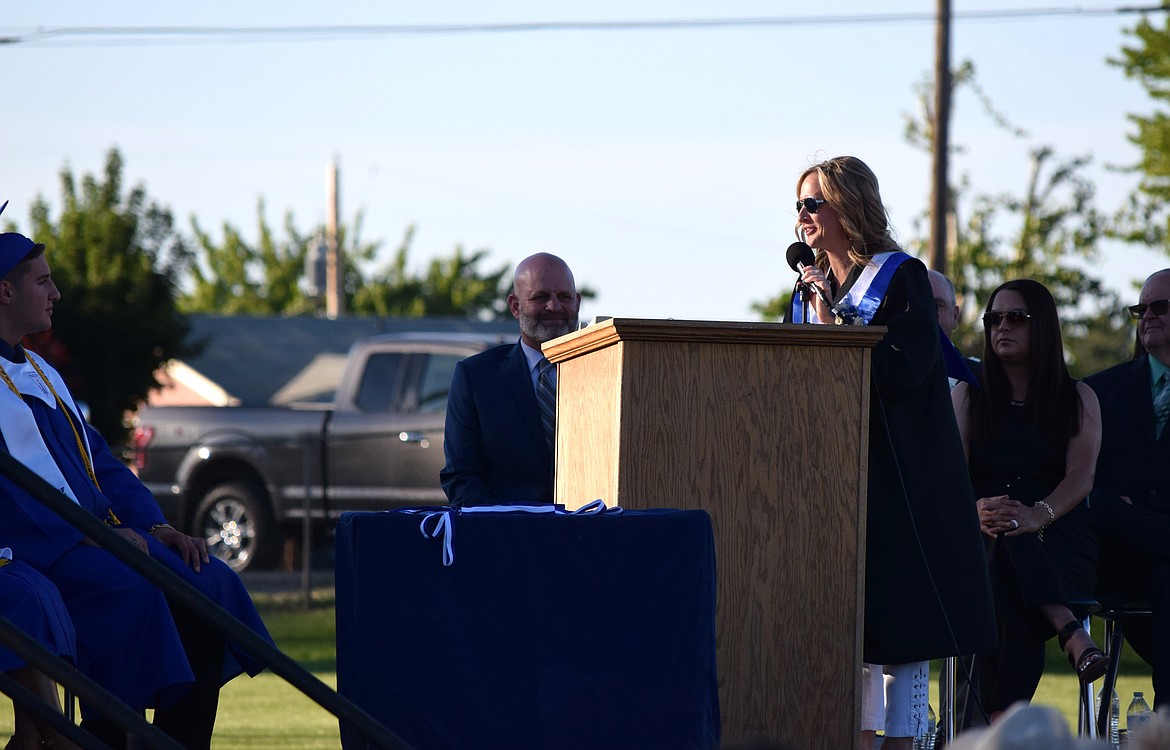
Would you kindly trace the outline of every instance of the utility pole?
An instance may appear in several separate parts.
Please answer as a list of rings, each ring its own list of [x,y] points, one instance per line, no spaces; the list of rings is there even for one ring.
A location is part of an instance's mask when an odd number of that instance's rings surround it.
[[[326,230],[326,278],[325,282],[326,316],[330,319],[336,319],[345,316],[344,281],[344,263],[338,239],[339,193],[339,158],[335,155],[327,170],[327,207]]]
[[[949,58],[949,36],[951,20],[950,0],[937,0],[936,27],[936,44],[933,139],[932,148],[933,160],[931,202],[930,267],[942,273],[947,273],[948,257],[948,219],[950,198],[948,177],[950,100],[952,87]]]

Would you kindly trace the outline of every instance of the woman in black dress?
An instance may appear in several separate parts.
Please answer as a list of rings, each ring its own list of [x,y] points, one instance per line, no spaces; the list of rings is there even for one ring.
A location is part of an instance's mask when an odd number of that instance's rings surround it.
[[[925,265],[901,251],[892,234],[874,172],[857,157],[839,156],[810,166],[797,179],[798,234],[816,253],[813,263],[802,270],[801,282],[821,289],[812,307],[821,323],[837,318],[886,328],[885,336],[872,348],[865,539],[865,590],[863,660],[868,665],[862,691],[862,749],[876,745],[876,730],[884,730],[883,750],[909,749],[926,725],[930,659],[984,651],[995,644],[993,605],[971,488],[964,480],[964,456],[951,406],[936,309]],[[816,433],[831,441],[833,425],[822,425]]]
[[[959,383],[952,395],[986,544],[1000,632],[999,650],[978,656],[981,702],[993,717],[1018,700],[1031,700],[1043,671],[1045,641],[1055,633],[1081,681],[1088,683],[1103,675],[1109,663],[1068,607],[1069,596],[1093,591],[1095,566],[1093,541],[1084,500],[1091,489],[1101,436],[1100,408],[1093,390],[1070,377],[1064,362],[1061,333],[1054,300],[1046,288],[1032,279],[1009,280],[992,292],[984,318],[985,340],[981,388]]]

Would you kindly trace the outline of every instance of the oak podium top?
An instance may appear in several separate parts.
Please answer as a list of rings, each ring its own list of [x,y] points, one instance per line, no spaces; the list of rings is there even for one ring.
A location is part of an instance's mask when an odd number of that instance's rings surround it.
[[[664,319],[611,318],[550,341],[543,346],[544,353],[554,364],[623,341],[638,341],[706,343],[787,345],[871,348],[886,334],[885,326],[847,325],[817,325],[762,322],[706,321]]]

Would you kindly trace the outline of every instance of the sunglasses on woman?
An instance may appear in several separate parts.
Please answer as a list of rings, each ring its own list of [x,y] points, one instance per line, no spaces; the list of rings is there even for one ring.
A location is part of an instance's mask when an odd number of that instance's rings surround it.
[[[816,214],[821,204],[828,203],[828,200],[811,197],[796,200],[796,210],[798,214],[802,208],[806,210],[811,214]]]
[[[1139,304],[1129,307],[1128,310],[1132,318],[1139,319],[1144,315],[1148,308],[1155,315],[1160,316],[1166,314],[1170,300],[1164,299],[1152,301],[1148,303]]]
[[[1024,310],[1014,309],[1003,311],[989,311],[984,314],[982,319],[986,328],[995,328],[999,326],[1002,321],[1006,319],[1009,324],[1014,327],[1024,324],[1032,316]]]

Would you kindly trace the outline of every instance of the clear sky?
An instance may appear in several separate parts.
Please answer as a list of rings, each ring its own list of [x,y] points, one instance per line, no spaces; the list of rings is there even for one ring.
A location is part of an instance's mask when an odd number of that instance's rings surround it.
[[[783,257],[793,239],[795,178],[811,161],[848,152],[874,168],[896,230],[905,240],[925,233],[918,220],[929,202],[930,159],[902,140],[904,117],[917,110],[916,87],[933,71],[934,27],[930,20],[842,21],[849,16],[930,15],[931,0],[817,2],[596,0],[592,2],[376,2],[369,0],[168,3],[47,0],[6,4],[0,14],[0,38],[68,27],[201,27],[449,24],[783,17],[794,21],[747,27],[395,34],[172,38],[155,36],[116,43],[109,36],[68,34],[0,45],[0,198],[13,201],[3,218],[28,228],[28,205],[38,193],[57,205],[59,171],[66,163],[77,173],[99,171],[110,146],[121,149],[128,183],[143,183],[150,197],[171,209],[186,233],[191,215],[215,233],[228,220],[254,239],[257,201],[263,197],[273,226],[291,209],[302,231],[325,219],[327,165],[336,156],[340,162],[342,214],[365,212],[364,239],[382,239],[387,260],[409,224],[418,226],[411,258],[415,269],[456,247],[491,249],[485,271],[543,250],[561,255],[599,296],[582,308],[582,316],[754,320],[749,306],[789,288],[794,278]],[[1111,9],[1135,3],[955,0],[951,60],[969,59],[994,106],[1029,134],[1020,140],[995,127],[970,91],[959,92],[951,138],[966,149],[952,161],[952,175],[967,177],[977,192],[1024,191],[1030,148],[1051,144],[1062,157],[1092,155],[1100,209],[1115,210],[1137,179],[1105,169],[1136,160],[1126,113],[1150,113],[1154,104],[1105,59],[1118,54],[1137,15],[1089,12],[993,19],[969,14],[1008,9]],[[1103,267],[1108,282],[1119,290],[1170,262],[1164,255],[1112,248]]]

